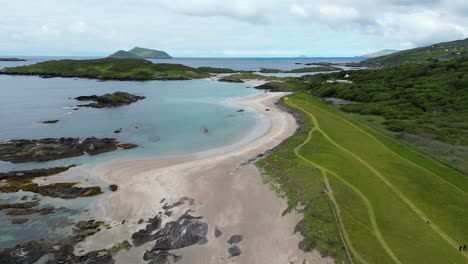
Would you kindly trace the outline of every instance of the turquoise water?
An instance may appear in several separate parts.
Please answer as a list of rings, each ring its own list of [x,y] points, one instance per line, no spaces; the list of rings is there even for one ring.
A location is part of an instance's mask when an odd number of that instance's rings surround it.
[[[118,157],[150,156],[154,157],[187,154],[224,146],[236,142],[255,126],[259,117],[255,112],[249,111],[238,113],[239,108],[228,104],[225,101],[231,98],[257,94],[259,91],[249,88],[249,84],[236,84],[216,82],[211,80],[125,82],[117,81],[99,82],[95,80],[58,78],[44,79],[33,77],[11,76],[0,76],[0,141],[16,138],[75,137],[115,137],[121,142],[139,144],[139,148],[131,150],[123,150],[90,157],[89,156],[42,163],[13,164],[0,161],[0,171],[24,169],[106,161]],[[81,108],[74,110],[75,106],[80,103],[72,98],[82,95],[103,94],[116,91],[122,91],[145,96],[146,99],[127,106],[103,109]],[[43,124],[39,121],[60,119],[57,124]],[[116,135],[113,131],[120,128],[124,129],[122,133]],[[203,133],[203,127],[209,128],[209,133]]]
[[[265,120],[252,110],[247,108],[245,112],[237,112],[240,108],[228,102],[230,99],[258,94],[259,90],[251,89],[249,84],[224,83],[208,80],[174,81],[117,81],[99,82],[95,80],[63,78],[43,79],[37,77],[0,75],[0,141],[21,138],[27,139],[53,137],[116,137],[120,142],[139,144],[138,148],[130,150],[121,150],[94,156],[85,156],[48,162],[16,164],[0,161],[0,171],[20,170],[76,164],[81,165],[63,174],[64,181],[76,181],[76,177],[87,180],[89,184],[99,186],[108,193],[107,185],[89,174],[89,168],[100,163],[117,159],[132,159],[150,157],[161,157],[188,154],[225,147],[248,138]],[[44,216],[35,215],[27,216],[30,222],[20,225],[9,224],[10,217],[0,210],[0,248],[13,246],[19,243],[34,239],[56,240],[71,233],[71,224],[77,221],[90,219],[86,208],[96,197],[67,200],[39,196],[42,207],[52,206],[56,208],[64,207],[68,210]],[[116,91],[122,91],[145,96],[145,100],[126,106],[104,109],[81,108],[74,110],[76,105],[82,103],[72,99],[77,96],[110,93]],[[30,198],[35,194],[23,192],[13,194],[0,193],[0,203],[8,203],[21,202],[20,198],[26,195]],[[55,124],[41,124],[42,120],[61,120]],[[122,133],[116,135],[113,131],[120,128],[124,129]],[[205,127],[209,129],[209,134],[202,131]]]

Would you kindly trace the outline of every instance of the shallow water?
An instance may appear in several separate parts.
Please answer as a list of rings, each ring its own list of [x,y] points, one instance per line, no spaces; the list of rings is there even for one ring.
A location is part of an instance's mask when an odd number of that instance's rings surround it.
[[[2,124],[0,128],[0,140],[7,140],[15,138],[78,137],[115,137],[121,142],[137,144],[141,147],[133,150],[118,151],[91,157],[87,156],[38,164],[15,164],[0,162],[0,171],[64,165],[108,160],[117,156],[121,157],[138,155],[169,156],[193,153],[230,144],[236,142],[255,126],[258,116],[253,111],[237,112],[238,108],[224,102],[229,98],[252,95],[260,92],[245,84],[222,83],[208,80],[124,82],[117,81],[99,82],[95,80],[58,78],[50,79],[43,79],[35,77],[9,76],[0,76],[0,120]],[[73,99],[76,96],[109,93],[116,91],[122,91],[145,96],[146,99],[127,106],[103,109],[83,108],[76,110],[76,105],[82,103]],[[41,121],[59,119],[57,124],[42,124]],[[120,128],[124,129],[122,133],[116,135],[113,131]],[[210,131],[207,133],[202,132],[205,127]]]
[[[250,133],[260,126],[265,126],[264,121],[257,113],[249,109],[243,112],[236,112],[240,108],[227,101],[233,98],[255,95],[261,92],[251,88],[249,84],[224,83],[208,80],[174,81],[115,81],[99,82],[95,80],[64,78],[43,79],[30,76],[0,76],[0,141],[18,138],[75,137],[115,137],[121,142],[137,144],[141,147],[131,150],[121,150],[94,156],[85,156],[48,162],[16,164],[0,161],[0,171],[20,170],[76,164],[81,165],[61,175],[62,181],[82,182],[87,179],[87,184],[101,186],[104,191],[108,191],[106,185],[90,175],[88,168],[106,161],[118,159],[131,159],[149,157],[161,157],[194,153],[225,147],[254,136]],[[31,215],[27,224],[13,225],[9,223],[10,217],[0,211],[0,248],[13,246],[17,243],[32,239],[57,239],[71,233],[70,222],[87,219],[87,212],[83,210],[96,198],[82,198],[70,200],[38,196],[41,198],[41,206],[65,207],[72,210],[62,211],[46,216]],[[104,109],[82,108],[75,110],[77,104],[83,103],[72,99],[77,96],[109,93],[116,91],[122,91],[145,96],[145,100],[126,106]],[[34,194],[21,192],[14,194],[0,194],[0,203],[20,202],[22,196],[27,195],[29,200]],[[42,124],[41,121],[59,119],[57,124]],[[113,131],[120,128],[124,129],[122,133],[116,135]],[[210,132],[204,133],[203,128],[208,128]]]

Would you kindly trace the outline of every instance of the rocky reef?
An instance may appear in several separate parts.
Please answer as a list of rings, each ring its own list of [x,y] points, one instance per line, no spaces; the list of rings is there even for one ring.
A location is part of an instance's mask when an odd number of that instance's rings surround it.
[[[113,254],[122,249],[128,248],[129,244],[124,242],[118,244],[110,249],[104,249],[93,251],[81,256],[74,255],[74,245],[85,238],[99,231],[101,226],[105,223],[93,220],[89,221],[82,221],[75,224],[75,228],[73,231],[73,235],[62,241],[55,243],[51,243],[40,241],[30,241],[16,245],[15,247],[11,248],[0,249],[0,263],[6,264],[31,263],[43,263],[50,264],[54,263],[81,264],[87,263],[90,264],[111,264],[115,262],[112,256]]]
[[[8,193],[17,192],[21,190],[36,193],[43,196],[56,197],[64,199],[71,199],[81,197],[85,197],[94,196],[102,193],[101,188],[96,186],[90,187],[77,187],[75,182],[56,183],[45,185],[40,185],[32,180],[38,177],[45,177],[61,173],[69,169],[72,166],[69,167],[60,167],[45,169],[41,169],[0,173],[0,192]],[[30,209],[38,204],[34,202],[28,202],[30,203],[10,204],[11,205],[0,204],[0,209],[13,208]]]
[[[95,101],[94,103],[79,105],[81,107],[104,108],[109,107],[118,107],[123,105],[127,105],[146,98],[143,96],[134,95],[129,93],[123,92],[115,92],[111,94],[105,94],[101,96],[94,95],[88,96],[80,96],[75,98],[76,100],[81,101]]]
[[[85,154],[94,155],[111,151],[118,149],[119,147],[126,149],[131,148],[130,145],[126,144],[119,145],[119,142],[114,138],[101,138],[89,137],[82,141],[78,138],[57,138],[35,139],[16,139],[0,143],[0,160],[14,163],[37,162],[41,162],[80,156]],[[132,144],[132,148],[137,146]]]

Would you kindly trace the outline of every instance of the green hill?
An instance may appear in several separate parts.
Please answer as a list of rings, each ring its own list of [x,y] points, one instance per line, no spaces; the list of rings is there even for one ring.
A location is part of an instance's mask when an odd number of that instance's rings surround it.
[[[128,51],[128,52],[143,58],[152,59],[171,59],[172,57],[168,54],[166,52],[157,50],[150,49],[144,48],[136,47],[132,49]]]
[[[141,59],[143,58],[139,56],[134,54],[127,51],[121,50],[118,51],[109,56],[109,58],[130,58]]]
[[[385,66],[391,66],[412,63],[423,63],[433,61],[445,61],[462,57],[468,57],[468,38],[463,40],[460,40],[434,44],[429,46],[406,50],[394,53],[389,55],[368,59],[359,63],[353,63],[352,66],[380,67]]]

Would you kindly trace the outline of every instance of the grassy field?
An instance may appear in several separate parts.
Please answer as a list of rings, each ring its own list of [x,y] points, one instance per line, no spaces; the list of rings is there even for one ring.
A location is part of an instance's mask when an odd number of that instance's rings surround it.
[[[273,154],[257,163],[275,184],[279,192],[285,195],[292,209],[299,204],[304,205],[304,218],[296,228],[306,237],[300,246],[305,249],[317,248],[322,254],[333,256],[338,262],[371,263],[468,263],[468,254],[459,252],[458,245],[468,243],[468,178],[454,170],[443,165],[398,141],[349,118],[345,114],[302,91],[282,100],[284,104],[302,113],[304,123],[299,133],[287,140]]]

